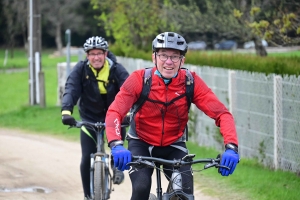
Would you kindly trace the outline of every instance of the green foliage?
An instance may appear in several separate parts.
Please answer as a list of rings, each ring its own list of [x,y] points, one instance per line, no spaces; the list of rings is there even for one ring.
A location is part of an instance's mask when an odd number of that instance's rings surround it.
[[[210,66],[226,68],[230,69],[243,70],[253,72],[258,72],[268,74],[273,73],[281,75],[300,75],[300,68],[299,63],[300,61],[300,57],[297,53],[298,56],[279,56],[259,57],[254,55],[244,54],[236,54],[228,52],[210,52],[196,51],[192,51],[187,53],[186,58],[186,63],[202,66]]]
[[[110,45],[110,51],[112,51],[115,55],[127,57],[133,58],[137,58],[146,60],[150,60],[152,59],[151,54],[152,54],[152,50],[148,51],[141,50],[136,48],[132,48],[130,55],[125,54],[122,49],[119,45],[113,44],[114,45]]]
[[[234,9],[233,13],[234,17],[238,18],[238,19],[242,17],[243,13],[240,11],[236,9]]]
[[[217,127],[212,128],[214,129],[213,133],[213,137],[216,142],[221,146],[223,145],[223,137],[220,131],[220,129],[221,128]]]
[[[281,75],[300,75],[300,51],[270,54],[268,57],[257,57],[256,55],[252,54],[233,53],[230,51],[188,51],[186,58],[186,63],[201,66],[210,66],[254,72],[258,72],[268,74],[273,73]],[[0,65],[0,69],[7,68],[28,68],[28,63],[24,49],[17,49],[14,58],[9,58],[6,67]],[[49,68],[56,68],[58,62],[65,62],[66,60],[65,56],[59,57],[52,56],[52,50],[46,50],[42,57],[42,69],[45,70]],[[129,57],[142,59],[151,61],[151,57],[152,51],[149,47],[148,51],[140,50],[137,48],[133,48],[130,53]],[[122,56],[127,56],[118,45],[114,44],[110,45],[110,49],[115,55]],[[78,58],[77,56],[71,56],[71,62],[77,62]],[[4,55],[4,50],[0,51],[0,55]],[[51,78],[56,78],[54,73]],[[24,77],[26,80],[26,75]]]
[[[108,36],[112,36],[115,40],[115,44],[126,57],[136,49],[134,48],[143,49],[147,48],[154,37],[157,33],[160,25],[164,20],[159,18],[159,14],[161,11],[160,6],[158,0],[143,0],[145,1],[135,0],[128,1],[122,0],[117,0],[113,3],[107,0],[105,1],[101,0],[92,0],[91,2],[94,8],[101,11],[101,15],[96,17],[97,20],[99,20],[99,25],[104,27]]]
[[[243,13],[238,9],[234,9],[233,14],[239,21],[242,24],[249,28],[254,35],[260,38],[263,38],[274,44],[287,45],[292,45],[299,44],[299,38],[298,36],[300,31],[299,15],[295,14],[293,11],[299,10],[300,4],[284,1],[279,1],[281,2],[274,3],[270,6],[260,5],[260,7],[251,5],[246,5],[250,8]],[[294,32],[297,36],[293,36]],[[243,7],[239,9],[244,9]]]
[[[263,139],[259,144],[259,148],[258,149],[260,157],[260,158],[259,162],[263,162],[266,157],[266,147],[265,142]]]
[[[196,125],[195,127],[197,118],[198,117],[197,112],[194,112],[193,109],[190,109],[189,113],[188,128],[188,138],[196,137],[195,136],[194,132],[195,134],[196,132]]]

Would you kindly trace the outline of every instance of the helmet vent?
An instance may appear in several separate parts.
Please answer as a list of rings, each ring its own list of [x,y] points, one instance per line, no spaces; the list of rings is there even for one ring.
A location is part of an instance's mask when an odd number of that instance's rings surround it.
[[[186,42],[184,38],[180,35],[176,33],[172,32],[165,32],[156,36],[152,43],[152,48],[153,52],[157,52],[159,48],[167,48],[172,49],[179,50],[182,55],[186,55],[185,54],[187,51],[188,47]]]

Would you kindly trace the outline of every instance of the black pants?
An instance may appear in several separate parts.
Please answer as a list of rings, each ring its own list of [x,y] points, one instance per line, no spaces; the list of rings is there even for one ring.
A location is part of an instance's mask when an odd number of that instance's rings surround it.
[[[80,167],[81,176],[83,189],[85,197],[90,196],[90,156],[91,154],[96,152],[97,151],[96,142],[95,144],[96,139],[96,135],[94,131],[89,129],[88,130],[91,135],[95,140],[95,142],[91,137],[81,130],[80,133],[80,138],[82,154],[81,162]],[[126,133],[126,128],[122,128],[121,131],[123,141],[124,140]],[[105,137],[104,135],[104,139],[105,143],[107,141]],[[107,143],[103,144],[106,145],[107,145]]]
[[[129,171],[129,175],[131,180],[132,186],[132,193],[131,200],[148,200],[151,188],[152,180],[151,178],[154,170],[153,168],[145,168],[136,170],[132,168]],[[170,146],[165,147],[154,147],[152,150],[152,157],[156,157],[166,159],[179,159],[183,158],[186,154],[185,152],[177,148]],[[128,149],[131,151],[132,155],[150,156],[149,149],[150,145],[140,140],[130,139],[128,141]],[[179,171],[184,173],[182,173],[182,183],[184,193],[193,194],[193,178],[192,173],[191,166],[184,166],[179,169]],[[166,178],[171,177],[172,172],[171,167],[167,166],[163,166]],[[175,144],[187,148],[184,142]]]

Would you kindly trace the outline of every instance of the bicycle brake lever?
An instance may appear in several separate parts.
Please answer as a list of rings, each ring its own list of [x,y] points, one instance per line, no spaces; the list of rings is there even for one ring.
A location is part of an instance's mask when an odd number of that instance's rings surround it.
[[[230,170],[230,168],[226,166],[222,165],[216,165],[217,168],[224,168],[228,170]]]
[[[68,129],[70,129],[75,127],[77,126],[69,126]]]
[[[204,166],[204,169],[206,169],[216,166],[217,168],[218,163],[214,163],[216,162],[212,163],[209,163]]]
[[[127,163],[127,165],[132,166],[133,166],[140,169],[143,168],[147,167],[152,168],[156,167],[154,166],[156,165],[152,162],[147,161],[143,160],[138,160],[136,161]]]
[[[186,162],[190,162],[194,160],[193,159],[195,156],[195,154],[189,154],[185,156],[181,159]]]

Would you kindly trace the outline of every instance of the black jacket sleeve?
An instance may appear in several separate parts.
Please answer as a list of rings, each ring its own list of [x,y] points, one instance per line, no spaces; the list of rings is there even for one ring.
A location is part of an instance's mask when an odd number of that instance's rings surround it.
[[[82,61],[79,61],[74,67],[70,73],[66,81],[64,95],[63,93],[62,102],[62,109],[60,110],[67,110],[72,112],[70,113],[73,113],[73,109],[77,102],[80,97],[82,90],[82,78],[84,71],[83,69],[86,62]]]
[[[115,65],[117,65],[115,73],[116,80],[117,79],[118,87],[120,90],[120,88],[128,77],[129,75],[128,71],[126,70],[122,64],[118,63]]]
[[[129,74],[125,67],[120,63],[118,63],[116,57],[112,52],[108,51],[108,56],[106,56],[114,62],[114,65],[112,69],[111,70],[112,79],[116,80],[117,81],[117,85],[118,89],[119,90],[122,85],[129,75]]]

